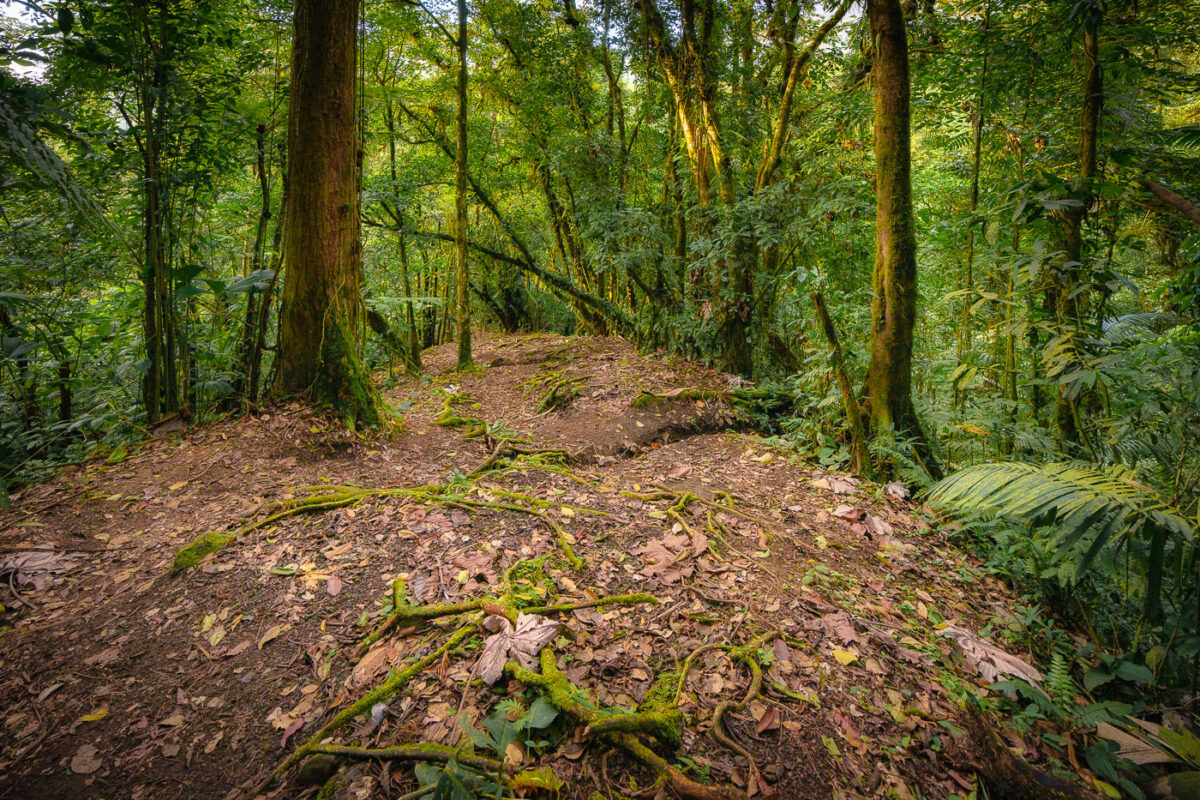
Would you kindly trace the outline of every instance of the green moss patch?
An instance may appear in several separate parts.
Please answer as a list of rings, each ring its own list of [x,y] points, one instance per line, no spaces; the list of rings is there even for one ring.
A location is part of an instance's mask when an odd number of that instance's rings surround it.
[[[217,531],[208,531],[181,550],[174,559],[172,569],[172,574],[177,574],[194,566],[207,556],[224,548],[234,537],[229,534],[224,534]]]

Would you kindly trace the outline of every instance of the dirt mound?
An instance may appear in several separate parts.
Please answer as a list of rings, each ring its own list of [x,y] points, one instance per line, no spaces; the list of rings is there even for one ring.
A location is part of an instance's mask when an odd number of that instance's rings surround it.
[[[638,354],[630,343],[618,338],[579,338],[538,334],[520,337],[483,336],[475,343],[476,362],[488,366],[477,373],[450,373],[456,353],[443,347],[426,356],[427,368],[443,375],[442,386],[448,385],[481,404],[478,415],[499,428],[526,435],[543,446],[564,448],[576,460],[607,463],[692,434],[723,429],[734,419],[728,407],[719,401],[680,395],[654,398],[683,388],[696,393],[728,391],[732,380],[722,373],[675,357]]]
[[[712,432],[727,412],[698,393],[634,407],[644,392],[728,389],[727,378],[697,365],[640,356],[620,340],[486,336],[477,343],[478,374],[453,374],[451,346],[426,354],[430,379],[404,379],[387,393],[406,418],[406,432],[364,441],[293,408],[153,442],[121,465],[97,463],[24,493],[0,522],[0,552],[43,554],[34,562],[66,565],[15,591],[33,607],[11,610],[1,642],[5,736],[0,746],[0,797],[224,798],[280,763],[339,718],[364,713],[327,732],[337,746],[475,745],[474,759],[506,759],[508,772],[551,769],[565,797],[588,798],[594,790],[632,794],[664,777],[775,797],[948,796],[973,784],[954,700],[979,676],[940,628],[977,632],[1008,602],[1004,589],[966,562],[898,495],[772,451],[753,434]],[[558,674],[575,686],[556,695],[500,651],[498,682],[484,686],[483,656],[520,637],[473,626],[518,610],[556,626],[541,675]],[[398,796],[415,788],[411,763],[364,761],[343,771],[338,797]],[[212,529],[237,538],[176,576],[170,572],[178,551]],[[597,730],[678,710],[688,724],[643,735]],[[303,794],[290,771],[272,796]],[[487,747],[526,724],[498,753]],[[450,769],[444,755],[423,773]]]

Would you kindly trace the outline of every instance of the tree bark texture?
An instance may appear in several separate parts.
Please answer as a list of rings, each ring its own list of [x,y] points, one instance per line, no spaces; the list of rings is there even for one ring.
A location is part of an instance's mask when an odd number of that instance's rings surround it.
[[[351,425],[373,425],[379,421],[378,400],[359,355],[364,311],[360,290],[360,262],[355,123],[356,87],[356,47],[358,0],[295,0],[289,125],[288,201],[286,206],[285,247],[288,257],[280,315],[280,335],[274,386],[276,396],[299,396],[334,409]]]

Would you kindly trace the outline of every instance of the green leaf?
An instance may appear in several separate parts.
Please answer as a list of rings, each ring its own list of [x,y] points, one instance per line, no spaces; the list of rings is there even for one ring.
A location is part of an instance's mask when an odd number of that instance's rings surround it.
[[[1131,682],[1149,685],[1154,683],[1154,674],[1148,667],[1127,661],[1122,661],[1117,664],[1115,671],[1116,676],[1124,680]]]
[[[552,724],[559,715],[559,711],[543,697],[539,696],[533,703],[525,719],[525,723],[529,729],[539,730]]]

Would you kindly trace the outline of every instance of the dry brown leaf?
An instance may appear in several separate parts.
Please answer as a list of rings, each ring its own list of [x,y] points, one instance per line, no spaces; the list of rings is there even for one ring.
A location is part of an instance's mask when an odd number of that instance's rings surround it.
[[[523,666],[530,669],[535,668],[537,653],[557,636],[560,624],[539,615],[519,613],[515,630],[508,619],[499,615],[488,616],[483,622],[484,629],[493,632],[484,643],[483,651],[476,666],[477,674],[488,684],[494,684],[503,673],[505,664],[511,655]]]
[[[846,504],[841,504],[834,509],[833,516],[853,521],[857,521],[863,518],[865,513],[862,509]]]
[[[667,585],[694,574],[694,567],[689,561],[688,549],[696,547],[692,539],[682,534],[669,534],[661,540],[653,540],[638,550],[645,562],[642,568],[642,574],[647,577],[660,577]],[[705,539],[703,548],[707,548],[707,540]]]
[[[942,635],[953,637],[961,647],[968,661],[985,679],[994,682],[1005,676],[1019,677],[1035,685],[1041,682],[1042,676],[1038,670],[1020,658],[1014,656],[964,629],[954,626],[948,626],[941,631]]]
[[[93,773],[99,769],[102,763],[102,758],[98,755],[97,748],[90,744],[85,744],[78,749],[72,758],[70,764],[71,771],[77,774],[89,774]]]
[[[808,630],[822,630],[829,636],[839,641],[844,645],[865,644],[865,640],[858,634],[853,621],[848,613],[843,611],[826,614],[819,618],[806,622],[803,627]]]
[[[884,536],[894,532],[890,523],[875,516],[867,513],[864,521],[868,532],[873,536]]]
[[[1169,763],[1177,760],[1171,754],[1143,739],[1120,729],[1106,722],[1100,722],[1097,727],[1097,736],[1117,743],[1120,747],[1118,755],[1140,765],[1144,764]]]

